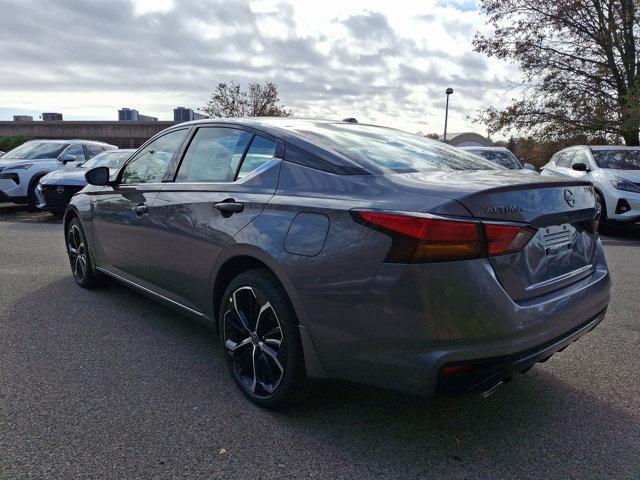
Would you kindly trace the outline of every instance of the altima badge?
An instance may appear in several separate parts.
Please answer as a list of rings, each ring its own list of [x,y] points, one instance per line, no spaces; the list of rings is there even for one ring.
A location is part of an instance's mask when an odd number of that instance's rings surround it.
[[[504,205],[502,206],[495,206],[487,208],[486,214],[497,213],[514,213],[523,211],[523,207],[519,205]]]
[[[565,189],[564,194],[564,196],[565,200],[570,207],[574,207],[576,202],[575,197],[572,191],[568,189]]]
[[[64,187],[62,186],[58,186],[56,190],[57,193],[60,194],[64,192]]]

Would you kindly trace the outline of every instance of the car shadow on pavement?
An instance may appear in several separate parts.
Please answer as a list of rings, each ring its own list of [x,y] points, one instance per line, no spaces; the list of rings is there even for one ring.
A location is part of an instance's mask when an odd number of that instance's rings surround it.
[[[193,467],[198,470],[244,473],[244,478],[255,478],[247,468],[258,465],[258,471],[296,472],[292,477],[355,478],[351,472],[359,472],[359,478],[542,478],[541,472],[553,472],[550,478],[636,478],[640,473],[640,417],[631,405],[626,409],[556,376],[553,368],[537,367],[487,398],[471,397],[423,399],[356,385],[330,383],[305,402],[285,411],[273,412],[255,407],[239,393],[227,373],[214,332],[114,282],[94,292],[78,289],[69,275],[24,296],[18,296],[0,311],[0,321],[6,333],[0,340],[0,383],[6,384],[0,403],[6,413],[4,444],[24,449],[20,455],[32,455],[32,462],[68,462],[93,468],[126,469],[128,460],[146,463],[146,478],[158,478]],[[55,431],[61,438],[49,444],[45,432]],[[21,461],[9,451],[6,458],[14,466]],[[45,406],[36,416],[30,412]],[[47,297],[47,306],[38,306]]]
[[[26,223],[62,223],[62,217],[54,215],[48,212],[40,211],[35,211],[26,205],[20,205],[8,203],[0,203],[0,222],[6,221]]]

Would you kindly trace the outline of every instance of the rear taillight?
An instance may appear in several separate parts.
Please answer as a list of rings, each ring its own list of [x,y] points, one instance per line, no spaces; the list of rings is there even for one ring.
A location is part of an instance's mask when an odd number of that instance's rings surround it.
[[[535,229],[529,226],[498,223],[489,223],[472,220],[461,220],[424,214],[406,214],[366,211],[352,211],[354,219],[364,225],[388,234],[394,241],[385,261],[403,263],[433,262],[471,259],[517,252],[524,247],[535,233]]]

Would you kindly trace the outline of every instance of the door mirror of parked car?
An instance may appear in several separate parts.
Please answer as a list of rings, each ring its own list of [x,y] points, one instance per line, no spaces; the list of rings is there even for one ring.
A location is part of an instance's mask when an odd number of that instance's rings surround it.
[[[524,163],[523,168],[526,169],[531,170],[535,170],[535,168],[532,164],[528,163]]]
[[[92,185],[103,186],[109,185],[110,181],[110,172],[109,168],[104,166],[99,166],[101,167],[96,167],[89,170],[85,173],[85,178],[88,183]]]
[[[72,162],[76,161],[76,157],[74,155],[68,154],[63,154],[59,159],[63,164],[67,164],[68,162]]]
[[[589,170],[588,166],[584,163],[580,162],[577,162],[572,164],[572,169],[576,171],[584,172],[588,172]]]

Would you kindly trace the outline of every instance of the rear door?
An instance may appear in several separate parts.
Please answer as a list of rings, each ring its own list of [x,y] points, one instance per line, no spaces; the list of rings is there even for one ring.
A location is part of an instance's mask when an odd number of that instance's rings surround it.
[[[276,191],[281,161],[275,159],[276,139],[236,128],[203,126],[196,131],[177,170],[175,181],[165,184],[155,201],[149,216],[149,259],[152,281],[163,295],[199,312],[204,310],[211,295],[209,288],[213,267],[223,248],[233,241],[233,236],[260,214]]]

